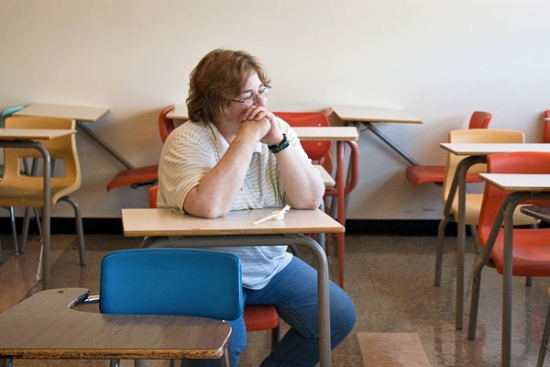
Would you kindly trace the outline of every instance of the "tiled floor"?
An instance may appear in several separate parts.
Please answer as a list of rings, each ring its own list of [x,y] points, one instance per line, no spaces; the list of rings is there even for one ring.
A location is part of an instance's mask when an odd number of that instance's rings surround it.
[[[454,327],[455,274],[454,263],[454,238],[448,238],[446,243],[445,266],[442,287],[436,288],[433,284],[435,237],[369,236],[347,235],[346,247],[345,287],[355,302],[359,314],[353,333],[333,351],[333,367],[363,366],[356,333],[417,333],[431,366],[500,367],[501,277],[491,268],[484,269],[482,284],[482,298],[479,316],[477,339],[473,342],[466,339],[466,331],[456,331]],[[137,247],[140,239],[126,239],[121,236],[107,235],[87,235],[87,267],[78,266],[78,254],[75,236],[55,235],[52,242],[61,248],[66,247],[52,268],[52,287],[87,287],[94,293],[98,293],[99,265],[102,258],[109,250]],[[534,279],[532,287],[525,287],[523,278],[516,278],[514,285],[513,366],[535,366],[542,331],[542,327],[549,300],[547,292],[550,281],[544,278]],[[23,264],[23,258],[37,252],[39,245],[35,239],[29,246],[29,252],[18,259],[9,256],[11,252],[11,241],[8,233],[1,236],[5,257],[10,257],[0,268],[0,307],[28,290],[39,290],[40,286],[32,279],[36,263],[30,260]],[[249,335],[249,345],[239,366],[245,367],[258,366],[269,345],[269,332],[254,332]],[[50,361],[46,362],[19,360],[16,366],[106,366],[105,362]],[[476,255],[470,241],[467,256],[466,326],[469,313],[470,277],[473,261]],[[13,273],[20,277],[30,273],[31,281],[13,280]],[[331,261],[331,274],[337,274],[337,261]],[[300,255],[307,260],[308,256],[305,249]]]

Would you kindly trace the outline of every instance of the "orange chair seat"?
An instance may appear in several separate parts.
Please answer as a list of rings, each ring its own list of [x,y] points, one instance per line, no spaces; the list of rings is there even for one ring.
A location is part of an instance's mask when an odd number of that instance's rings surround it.
[[[158,165],[152,165],[150,166],[128,169],[121,171],[111,180],[107,186],[107,192],[114,188],[122,186],[130,186],[134,187],[148,184],[152,184],[158,180]]]
[[[550,268],[548,265],[550,262],[550,250],[548,237],[550,234],[550,230],[546,229],[541,229],[536,233],[531,229],[514,229],[513,266],[513,276],[539,276],[546,277],[550,276]],[[501,231],[491,252],[491,258],[494,262],[496,270],[501,274],[503,273],[504,260],[503,247],[504,237]]]
[[[438,184],[442,184],[444,181],[446,166],[444,165],[417,165],[415,166],[410,166],[406,168],[406,176],[409,182],[414,185],[418,185],[426,182]],[[470,118],[468,129],[487,129],[492,117],[492,114],[484,111],[474,111]],[[466,179],[468,183],[481,182],[477,174],[468,174]]]
[[[430,183],[443,183],[444,181],[446,166],[443,165],[439,166],[417,165],[415,166],[410,166],[406,168],[406,177],[411,184],[416,185],[429,182]],[[481,180],[477,174],[467,174],[467,182],[472,183],[477,182],[481,182]]]
[[[278,327],[279,321],[278,314],[274,306],[270,305],[246,305],[244,313],[244,319],[247,331],[253,331],[274,329]]]

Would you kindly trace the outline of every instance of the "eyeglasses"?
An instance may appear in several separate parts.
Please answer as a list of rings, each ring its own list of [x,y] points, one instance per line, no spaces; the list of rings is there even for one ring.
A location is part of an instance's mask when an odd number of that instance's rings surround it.
[[[247,107],[249,107],[253,105],[259,97],[263,98],[264,100],[269,94],[272,86],[264,85],[259,89],[257,94],[255,94],[251,91],[244,92],[250,95],[246,97],[241,99],[228,99],[234,102],[242,103]]]

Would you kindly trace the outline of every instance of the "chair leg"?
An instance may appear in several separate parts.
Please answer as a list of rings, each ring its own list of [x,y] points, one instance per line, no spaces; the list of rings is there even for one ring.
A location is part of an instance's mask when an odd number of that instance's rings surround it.
[[[546,352],[549,347],[548,344],[549,339],[550,335],[550,306],[549,304],[546,320],[544,329],[541,343],[538,356],[537,367],[542,367],[544,363]],[[549,294],[550,292],[550,287],[549,290]]]
[[[470,225],[470,229],[473,241],[474,241],[474,245],[476,254],[480,254],[482,251],[481,245],[480,245],[478,236],[477,225]]]
[[[112,359],[111,358],[109,367],[120,367],[120,360],[116,359]]]
[[[437,238],[436,257],[435,277],[434,284],[435,286],[439,287],[441,283],[442,274],[443,252],[443,248],[445,236],[445,229],[448,222],[448,218],[443,217],[439,223],[438,230]]]
[[[84,236],[82,218],[80,210],[78,205],[70,196],[65,196],[60,199],[68,203],[73,207],[75,214],[75,221],[78,239],[79,245],[80,265],[85,267],[86,262],[85,253],[85,249]]]
[[[326,254],[326,237],[325,233],[319,233],[318,236],[318,242],[325,252]],[[325,208],[324,197],[320,204],[319,209],[325,212]]]
[[[280,339],[280,323],[276,328],[272,329],[271,340],[271,344],[272,350],[276,347]]]
[[[474,271],[473,281],[471,293],[470,314],[469,319],[468,340],[475,340],[477,323],[478,310],[480,294],[481,280],[481,273],[485,264],[484,264],[482,259],[478,259]]]
[[[221,367],[232,367],[230,366],[229,353],[227,348],[224,353],[222,359],[221,357],[220,363]]]
[[[25,213],[23,221],[22,232],[21,231],[22,236],[20,250],[21,253],[24,253],[26,249],[26,245],[28,241],[28,236],[30,224],[31,215],[30,211],[33,210],[40,238],[43,238],[42,230],[41,225],[40,215],[37,208],[25,208]]]
[[[134,367],[146,367],[146,360],[141,359],[140,361],[140,359],[136,359],[135,361],[134,359]]]
[[[12,230],[12,234],[14,243],[15,256],[19,254],[19,250],[18,243],[17,232],[15,220],[15,214],[14,207],[12,206],[10,208],[9,206],[10,217],[10,221]]]

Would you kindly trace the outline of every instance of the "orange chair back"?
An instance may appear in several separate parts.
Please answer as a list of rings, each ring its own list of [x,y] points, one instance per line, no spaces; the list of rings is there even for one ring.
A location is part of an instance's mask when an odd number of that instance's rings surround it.
[[[487,159],[487,172],[493,173],[542,174],[550,174],[550,153],[532,152],[514,152],[510,153],[501,153],[489,155]],[[505,197],[512,192],[499,189],[495,185],[485,184],[481,210],[478,225],[478,232],[481,245],[487,242],[491,229],[499,211],[501,203]],[[550,228],[538,229],[516,228],[514,231],[514,237],[521,232],[527,233],[531,236],[545,236],[550,239]],[[550,202],[529,202],[533,204],[550,205]],[[501,273],[501,269],[496,268]]]
[[[172,111],[175,107],[174,105],[171,105],[161,112],[159,116],[159,129],[161,140],[164,144],[168,136],[175,128],[175,123],[173,119],[170,119],[166,117],[167,114]]]
[[[290,125],[296,127],[317,127],[330,126],[330,123],[326,114],[322,112],[275,112],[274,114],[285,121]],[[330,155],[331,141],[301,141],[301,145],[310,159],[320,162],[326,170],[330,173],[332,172],[332,160]]]
[[[488,112],[478,111],[474,111],[472,115],[471,116],[469,124],[469,129],[488,128],[488,126],[492,118],[492,114]]]
[[[149,208],[156,208],[157,197],[158,193],[158,185],[154,185],[149,188]]]

